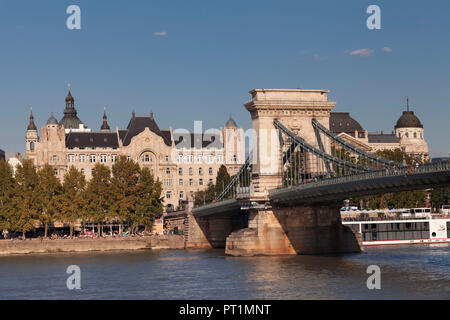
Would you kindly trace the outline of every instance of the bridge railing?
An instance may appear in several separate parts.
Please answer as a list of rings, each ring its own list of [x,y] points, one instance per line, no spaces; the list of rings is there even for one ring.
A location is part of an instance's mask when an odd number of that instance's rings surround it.
[[[395,168],[387,168],[374,171],[343,176],[326,178],[319,180],[304,181],[301,183],[283,188],[277,188],[280,189],[286,189],[296,187],[294,188],[306,189],[324,185],[329,185],[348,182],[352,182],[364,180],[380,178],[383,177],[408,175],[444,171],[450,171],[450,161],[442,161],[442,162],[422,164],[423,165],[414,165]]]

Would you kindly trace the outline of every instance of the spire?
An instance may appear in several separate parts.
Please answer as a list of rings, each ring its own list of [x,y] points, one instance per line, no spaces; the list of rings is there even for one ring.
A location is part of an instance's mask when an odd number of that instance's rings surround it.
[[[106,107],[104,107],[103,123],[101,127],[101,131],[103,132],[107,132],[110,131],[110,128],[107,122]]]
[[[30,111],[29,124],[27,128],[27,130],[37,130],[36,126],[34,122],[34,117],[32,111],[32,107],[30,107]]]
[[[132,119],[136,118],[135,117],[135,112],[133,109],[132,114]]]
[[[407,97],[407,111],[409,111],[409,97]]]
[[[152,109],[150,112],[150,116],[151,120],[154,120],[154,117]]]

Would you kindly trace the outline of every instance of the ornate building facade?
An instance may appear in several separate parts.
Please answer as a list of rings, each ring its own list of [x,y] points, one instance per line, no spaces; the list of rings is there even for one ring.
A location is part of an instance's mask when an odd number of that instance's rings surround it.
[[[110,130],[105,109],[100,130],[96,131],[89,128],[78,118],[75,102],[70,90],[65,100],[66,105],[63,118],[59,121],[52,115],[41,129],[39,133],[34,121],[34,117],[31,110],[26,137],[26,158],[33,160],[38,169],[46,163],[52,165],[57,175],[61,180],[72,165],[84,174],[88,181],[91,177],[91,171],[97,162],[111,167],[118,157],[122,155],[137,162],[142,167],[147,167],[162,182],[164,202],[167,211],[176,209],[181,202],[193,197],[194,192],[202,190],[215,181],[218,170],[223,163],[231,175],[235,175],[245,160],[244,132],[242,128],[238,128],[231,116],[222,129],[196,132],[189,132],[185,130],[160,129],[151,113],[145,116],[136,116],[134,111],[126,128]]]
[[[331,112],[330,117],[330,130],[345,140],[364,150],[370,152],[374,152],[387,149],[391,150],[400,149],[415,159],[425,160],[429,159],[429,154],[428,145],[424,137],[424,132],[423,125],[414,112],[409,110],[409,103],[407,100],[407,110],[405,110],[396,122],[393,133],[376,133],[365,131],[362,126],[346,112]]]

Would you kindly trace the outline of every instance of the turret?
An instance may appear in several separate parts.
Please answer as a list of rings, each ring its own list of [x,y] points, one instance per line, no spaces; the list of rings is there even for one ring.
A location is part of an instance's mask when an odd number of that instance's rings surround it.
[[[102,122],[101,131],[104,132],[110,132],[110,126],[108,125],[106,111],[106,107],[104,107],[103,124]]]

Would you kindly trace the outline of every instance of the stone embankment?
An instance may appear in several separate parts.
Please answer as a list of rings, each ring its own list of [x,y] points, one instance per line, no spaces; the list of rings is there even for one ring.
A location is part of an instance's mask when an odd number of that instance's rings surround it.
[[[157,249],[184,249],[184,237],[181,235],[163,235],[159,236],[137,237],[112,238],[88,239],[81,238],[71,239],[44,240],[38,239],[16,240],[0,240],[0,256],[12,255],[16,254],[49,253],[72,252],[107,251]]]

